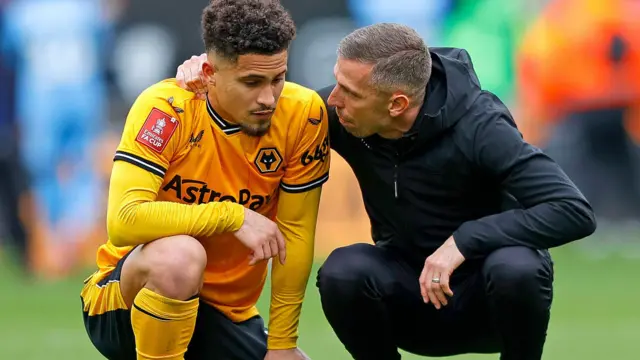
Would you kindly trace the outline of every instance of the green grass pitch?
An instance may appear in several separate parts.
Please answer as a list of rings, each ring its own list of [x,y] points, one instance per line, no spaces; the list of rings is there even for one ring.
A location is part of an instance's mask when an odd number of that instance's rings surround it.
[[[609,360],[639,359],[640,353],[640,257],[629,257],[623,252],[606,254],[596,257],[588,255],[577,246],[573,245],[554,251],[556,266],[555,295],[552,316],[544,358],[548,360]],[[84,274],[57,283],[26,283],[12,273],[5,259],[0,264],[0,359],[36,360],[43,359],[76,359],[89,360],[102,358],[93,348],[85,334],[81,319],[79,293]],[[300,346],[314,359],[326,359],[337,360],[349,358],[326,322],[320,308],[319,300],[312,276],[309,286],[300,326]],[[454,358],[464,360],[498,359],[497,355],[468,355]],[[259,306],[264,315],[268,305],[267,296],[263,296]],[[419,359],[409,355],[402,358]]]

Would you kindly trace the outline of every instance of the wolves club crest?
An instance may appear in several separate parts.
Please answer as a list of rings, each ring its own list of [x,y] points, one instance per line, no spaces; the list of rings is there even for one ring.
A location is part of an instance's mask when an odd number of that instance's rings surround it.
[[[271,173],[277,171],[280,167],[282,163],[282,157],[279,152],[276,148],[262,148],[258,153],[254,162],[258,170],[262,173]]]

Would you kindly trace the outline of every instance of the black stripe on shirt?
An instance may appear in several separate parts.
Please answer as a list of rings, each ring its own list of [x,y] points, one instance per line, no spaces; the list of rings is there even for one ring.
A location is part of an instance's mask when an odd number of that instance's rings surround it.
[[[124,151],[117,151],[114,157],[114,161],[118,160],[127,162],[150,172],[164,179],[167,169],[162,166],[141,157]]]

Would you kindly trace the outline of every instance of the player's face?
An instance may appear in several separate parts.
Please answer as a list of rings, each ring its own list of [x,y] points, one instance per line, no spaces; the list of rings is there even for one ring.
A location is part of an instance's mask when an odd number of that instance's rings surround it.
[[[287,67],[287,51],[273,55],[248,54],[239,56],[235,63],[224,60],[214,60],[217,65],[213,74],[213,81],[208,82],[212,88],[216,109],[228,121],[239,124],[245,133],[252,136],[262,136],[269,130],[271,119],[284,86]]]
[[[345,59],[339,57],[334,68],[334,73],[337,83],[328,99],[328,105],[335,106],[340,122],[346,131],[357,137],[363,138],[383,131],[391,124],[386,100],[374,91],[369,84],[370,75],[373,65]]]

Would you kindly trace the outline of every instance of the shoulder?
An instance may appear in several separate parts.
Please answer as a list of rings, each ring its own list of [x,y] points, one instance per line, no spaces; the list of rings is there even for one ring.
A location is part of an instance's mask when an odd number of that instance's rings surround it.
[[[327,114],[327,110],[322,100],[316,91],[294,83],[287,82],[279,99],[277,112],[279,118],[285,120],[281,123],[286,123],[288,131],[296,133],[311,131],[311,132],[322,131],[326,132],[327,124],[326,120]]]
[[[179,87],[174,79],[167,79],[154,84],[142,91],[132,106],[127,117],[124,130],[124,135],[130,137],[139,137],[142,132],[146,132],[155,139],[154,142],[166,145],[170,139],[181,142],[189,135],[194,124],[195,104],[201,100],[197,100],[196,95]]]
[[[167,79],[154,84],[143,90],[137,99],[133,109],[137,108],[143,111],[147,110],[157,109],[168,115],[177,119],[183,124],[191,121],[194,113],[194,107],[199,105],[202,100],[198,99],[195,93],[185,90],[179,87],[174,79]]]
[[[185,103],[196,99],[196,94],[187,90],[180,88],[175,79],[167,79],[162,81],[161,81],[154,84],[145,89],[140,95],[140,99],[152,101],[165,101],[169,103],[184,105]]]
[[[298,84],[290,82],[286,82],[278,103],[278,106],[284,111],[295,113],[295,112],[307,110],[307,113],[312,106],[320,106],[324,107],[324,103],[316,91]]]
[[[512,142],[519,143],[523,143],[523,138],[511,113],[505,104],[494,94],[488,91],[482,91],[473,104],[468,112],[459,119],[454,128],[454,139],[458,146],[471,158],[478,156],[477,152],[483,149],[486,150],[487,146],[494,147],[496,151]]]

